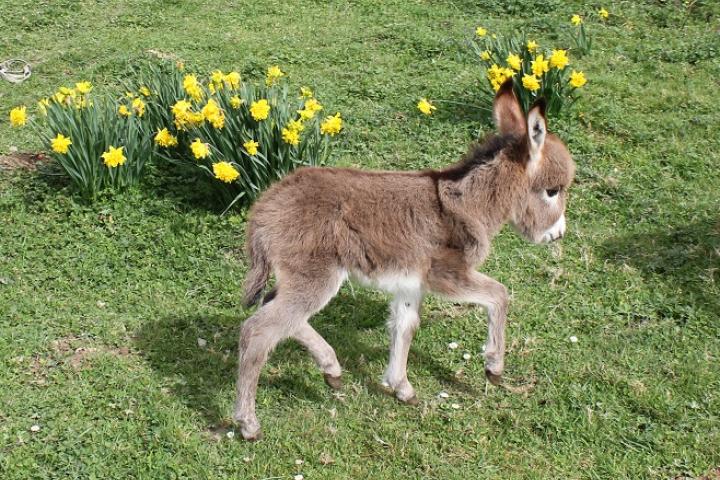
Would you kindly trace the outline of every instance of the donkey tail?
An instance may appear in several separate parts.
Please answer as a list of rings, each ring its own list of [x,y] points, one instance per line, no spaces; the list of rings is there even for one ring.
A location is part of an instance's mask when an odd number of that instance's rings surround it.
[[[243,303],[247,308],[258,303],[261,297],[270,275],[271,267],[266,248],[254,226],[250,223],[248,231],[247,250],[250,263],[250,269],[246,277],[244,284],[244,296]]]

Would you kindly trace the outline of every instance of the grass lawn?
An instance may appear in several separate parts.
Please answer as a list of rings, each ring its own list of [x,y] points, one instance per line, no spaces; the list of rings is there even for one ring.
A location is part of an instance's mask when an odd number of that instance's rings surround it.
[[[426,298],[422,324],[410,353],[409,376],[422,399],[418,408],[401,405],[377,386],[387,358],[386,295],[347,286],[312,322],[335,348],[345,372],[343,393],[331,394],[308,355],[294,342],[279,346],[259,381],[258,412],[266,439],[253,445],[225,435],[233,408],[238,326],[251,313],[241,307],[244,217],[237,212],[220,218],[190,183],[153,170],[141,188],[89,204],[81,200],[66,181],[47,171],[0,171],[0,479],[47,478],[290,478],[302,472],[305,479],[494,478],[717,478],[720,463],[720,115],[717,110],[720,72],[720,7],[710,0],[693,2],[647,0],[604,4],[612,15],[608,25],[594,28],[594,51],[577,64],[590,78],[574,114],[548,125],[566,141],[579,167],[568,210],[569,233],[559,244],[529,246],[508,229],[501,233],[483,270],[506,284],[512,293],[505,375],[514,386],[535,385],[516,393],[486,385],[480,351],[487,331],[483,311]],[[6,120],[11,107],[51,94],[58,85],[89,79],[99,90],[118,87],[130,63],[156,49],[182,58],[190,70],[237,69],[246,77],[261,76],[268,65],[280,64],[293,86],[312,85],[330,110],[343,112],[347,127],[333,161],[338,165],[391,169],[438,167],[457,160],[472,139],[493,128],[478,92],[481,70],[458,43],[480,25],[503,33],[524,26],[542,43],[561,45],[554,26],[567,24],[572,13],[594,12],[601,4],[552,0],[435,2],[412,0],[191,2],[186,0],[54,1],[4,0],[0,8],[0,60],[19,56],[34,64],[34,77],[17,87],[0,80],[0,154],[46,149],[28,130],[11,130]],[[439,107],[432,118],[420,118],[414,103],[426,95]]]

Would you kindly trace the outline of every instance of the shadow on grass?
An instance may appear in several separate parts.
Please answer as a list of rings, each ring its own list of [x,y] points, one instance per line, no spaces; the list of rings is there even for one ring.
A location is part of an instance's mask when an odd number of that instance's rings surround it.
[[[228,316],[186,316],[178,315],[147,323],[136,335],[136,345],[153,368],[172,385],[172,391],[183,403],[201,413],[211,425],[224,420],[224,408],[218,401],[218,390],[227,391],[228,387],[235,384],[237,363],[237,339],[242,319]],[[320,313],[311,322],[318,332],[334,347],[344,371],[344,381],[362,382],[375,395],[386,394],[379,384],[377,364],[387,362],[387,342],[368,344],[365,333],[380,331],[384,333],[387,304],[363,292],[356,295],[341,293]],[[270,388],[276,390],[284,398],[296,397],[319,402],[331,395],[322,380],[320,372],[316,371],[308,353],[295,341],[287,341],[280,344],[270,357],[261,376],[259,390]],[[409,367],[418,375],[427,374],[434,375],[441,383],[466,392],[477,394],[471,387],[455,377],[453,371],[439,364],[427,353],[413,347],[410,352]],[[202,348],[197,344],[200,337],[208,343]],[[349,387],[345,385],[344,393],[351,394]],[[307,374],[308,369],[314,370],[312,375]],[[304,363],[303,368],[294,368]]]
[[[434,99],[437,109],[433,116],[439,121],[452,123],[465,122],[471,122],[478,130],[488,130],[493,128],[492,111],[492,97],[486,97],[486,94],[479,87],[475,90],[471,91],[466,90],[450,96],[445,99]]]
[[[720,315],[720,298],[709,288],[720,279],[720,219],[715,212],[709,212],[700,220],[686,225],[676,226],[669,225],[665,228],[613,238],[603,245],[604,254],[607,259],[619,264],[624,264],[640,271],[648,281],[659,281],[665,285],[669,294],[677,299],[676,305],[667,305],[668,312],[659,312],[666,316],[679,316],[683,323],[687,320],[687,309],[702,309],[714,316]]]
[[[201,211],[219,214],[223,211],[227,203],[220,195],[218,191],[212,187],[210,180],[197,169],[192,169],[159,159],[153,164],[147,166],[148,170],[144,176],[146,180],[141,183],[140,187],[144,195],[161,197],[169,200],[181,210],[185,212]]]

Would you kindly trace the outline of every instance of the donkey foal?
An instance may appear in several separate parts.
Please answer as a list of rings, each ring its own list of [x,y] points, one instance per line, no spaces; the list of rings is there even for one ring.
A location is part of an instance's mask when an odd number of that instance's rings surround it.
[[[334,350],[308,322],[311,316],[323,308],[349,276],[391,293],[389,328],[391,338],[389,363],[383,381],[403,403],[417,404],[416,394],[407,377],[406,366],[411,341],[420,321],[419,312],[424,293],[432,292],[456,301],[471,302],[486,308],[488,315],[488,336],[485,354],[486,377],[494,384],[500,383],[504,365],[505,340],[504,335],[508,298],[506,287],[475,269],[488,255],[491,240],[506,222],[512,224],[521,235],[536,244],[556,240],[564,235],[566,191],[574,176],[574,164],[566,147],[556,136],[547,133],[543,102],[536,104],[525,119],[509,80],[500,88],[494,102],[494,119],[500,134],[471,149],[461,161],[442,170],[415,172],[375,172],[329,168],[302,168],[271,187],[253,206],[247,229],[247,248],[252,266],[245,283],[245,302],[249,305],[259,302],[271,272],[276,276],[277,286],[266,295],[262,306],[242,325],[239,346],[239,366],[234,419],[239,423],[244,439],[255,440],[261,435],[255,411],[257,380],[269,353],[282,339],[294,338],[308,350],[332,388],[340,388],[341,369]]]

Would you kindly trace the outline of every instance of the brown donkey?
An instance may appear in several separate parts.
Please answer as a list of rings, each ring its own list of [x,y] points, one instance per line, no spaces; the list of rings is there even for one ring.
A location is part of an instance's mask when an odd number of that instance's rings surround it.
[[[253,206],[247,229],[247,248],[252,266],[245,283],[247,305],[258,302],[271,272],[275,275],[277,286],[265,296],[263,305],[242,325],[239,343],[239,366],[234,417],[245,439],[254,440],[260,437],[260,426],[254,409],[258,377],[270,351],[283,339],[294,338],[309,351],[331,387],[340,388],[341,369],[333,349],[308,322],[311,316],[323,308],[349,276],[393,294],[388,322],[391,338],[389,363],[383,381],[403,403],[417,404],[416,394],[406,375],[406,364],[412,337],[420,322],[419,311],[424,294],[431,292],[455,301],[470,302],[486,308],[488,315],[488,335],[485,353],[486,376],[494,384],[499,384],[504,366],[504,335],[508,298],[505,286],[475,270],[488,254],[491,240],[504,224],[510,222],[523,237],[535,243],[549,242],[564,236],[566,191],[574,176],[574,162],[562,141],[546,130],[543,101],[537,103],[525,118],[509,81],[502,86],[494,101],[494,119],[500,134],[473,148],[460,162],[441,170],[414,172],[374,172],[334,168],[302,168],[271,187]]]

